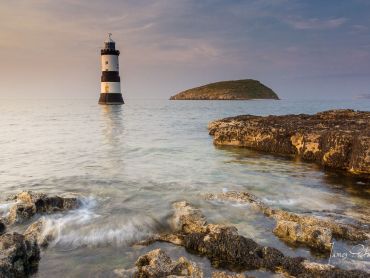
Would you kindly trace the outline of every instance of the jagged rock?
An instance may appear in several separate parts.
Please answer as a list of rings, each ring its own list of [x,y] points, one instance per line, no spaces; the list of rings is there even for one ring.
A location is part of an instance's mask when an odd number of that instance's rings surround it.
[[[332,233],[330,229],[319,226],[308,225],[304,224],[300,224],[292,221],[278,220],[275,229],[273,230],[274,234],[288,242],[302,244],[309,246],[316,250],[321,251],[325,251],[330,252],[331,248]]]
[[[74,209],[80,206],[80,201],[76,198],[66,198],[58,196],[52,196],[50,197],[45,194],[41,193],[36,193],[29,191],[25,191],[11,197],[18,202],[12,206],[9,213],[8,220],[9,224],[17,223],[21,223],[30,218],[37,213],[50,213],[67,210]]]
[[[133,275],[133,277],[140,278],[146,278],[169,277],[183,277],[202,278],[203,274],[201,270],[194,263],[189,261],[185,258],[181,257],[176,261],[172,261],[170,257],[166,253],[160,249],[156,249],[138,258],[136,265],[137,269]]]
[[[43,193],[39,193],[30,191],[24,191],[18,194],[13,197],[16,201],[24,203],[35,203],[40,199],[46,198],[47,196],[47,195]]]
[[[33,217],[36,213],[36,208],[35,204],[31,203],[15,203],[10,209],[8,216],[8,223],[11,224],[17,223],[21,223]]]
[[[68,197],[52,196],[50,197],[45,194],[41,193],[36,193],[30,191],[26,192],[22,192],[16,196],[18,202],[29,203],[34,203],[36,207],[36,213],[50,213],[58,211],[68,210],[77,208],[80,204],[79,200],[74,197]]]
[[[227,118],[211,122],[208,126],[209,134],[214,136],[214,144],[219,145],[229,145],[245,147],[267,152],[290,155],[296,155],[306,160],[315,161],[324,166],[344,170],[354,174],[362,176],[367,179],[370,179],[370,112],[362,112],[351,110],[332,110],[310,115],[303,114],[297,115],[271,116],[264,117],[258,116],[246,115]]]
[[[284,271],[290,275],[301,277],[334,277],[329,275],[333,273],[339,274],[335,277],[366,277],[369,275],[362,271],[351,271],[334,268],[328,270],[323,266],[324,270],[318,270],[321,265],[317,264],[314,268],[303,258],[294,258],[288,257],[275,248],[260,245],[253,240],[239,235],[235,227],[215,224],[207,224],[206,220],[199,210],[192,207],[187,202],[179,202],[174,204],[174,217],[178,229],[171,237],[165,236],[158,236],[157,240],[165,241],[169,237],[171,243],[176,242],[183,246],[191,253],[196,253],[209,259],[214,267],[240,271],[260,269],[266,269],[275,272],[280,272]],[[177,241],[173,239],[177,237]]]
[[[31,274],[35,272],[37,269],[40,258],[40,250],[37,243],[26,240],[24,236],[20,234],[16,233],[6,233],[0,237],[0,278],[5,277],[9,278],[16,277],[27,277]]]
[[[289,274],[299,278],[316,278],[320,277],[339,278],[349,278],[353,277],[360,278],[369,278],[370,274],[359,270],[344,270],[327,264],[323,264],[311,262],[305,260],[299,263],[293,260],[284,263],[285,269],[289,270]]]
[[[24,233],[25,239],[30,241],[31,242],[35,242],[40,246],[44,248],[46,248],[48,245],[54,238],[53,234],[44,232],[45,224],[45,220],[46,219],[42,218],[37,221],[29,226]]]
[[[5,233],[6,229],[6,226],[3,220],[1,218],[0,221],[0,236]]]
[[[225,200],[249,203],[269,217],[273,218],[278,222],[274,230],[275,234],[283,239],[293,243],[298,243],[306,245],[320,251],[330,251],[331,246],[332,236],[338,239],[341,239],[355,241],[361,241],[369,239],[369,231],[353,225],[338,223],[331,219],[320,218],[309,215],[304,215],[290,212],[279,209],[273,209],[265,204],[252,194],[247,192],[239,192],[231,191],[217,194],[206,194],[204,198],[209,199]]]
[[[203,232],[203,228],[205,227],[206,222],[205,218],[200,211],[201,210],[196,209],[191,206],[185,201],[181,201],[173,204],[173,207],[175,211],[173,221],[173,228],[176,230],[182,230],[185,232]]]

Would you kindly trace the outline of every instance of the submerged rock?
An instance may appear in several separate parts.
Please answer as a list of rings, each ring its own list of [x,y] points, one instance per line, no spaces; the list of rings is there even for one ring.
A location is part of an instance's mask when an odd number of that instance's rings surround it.
[[[45,227],[45,220],[43,217],[29,226],[24,233],[25,239],[29,240],[30,242],[34,242],[38,244],[40,246],[44,248],[46,248],[49,244],[54,238],[53,234],[49,233],[45,233],[44,229]]]
[[[272,209],[261,201],[255,196],[247,192],[240,192],[231,191],[217,194],[206,194],[204,198],[211,200],[224,200],[249,203],[265,214],[266,216],[274,218],[276,221],[276,226],[274,230],[275,235],[288,242],[292,243],[303,244],[314,249],[319,251],[330,252],[331,248],[332,237],[340,239],[355,241],[361,241],[369,239],[369,235],[367,230],[364,230],[359,227],[346,224],[338,223],[331,219],[325,219],[316,217],[309,215],[305,215],[294,213],[279,209]]]
[[[362,271],[348,271],[333,267],[328,268],[324,265],[316,264],[313,266],[303,258],[293,258],[285,256],[282,252],[275,248],[260,245],[253,240],[239,235],[235,227],[215,224],[208,224],[205,218],[198,209],[194,208],[185,202],[178,202],[173,205],[176,231],[170,236],[158,236],[155,240],[165,241],[169,238],[171,243],[177,243],[185,247],[189,252],[198,254],[207,257],[211,262],[214,267],[240,271],[260,269],[265,269],[274,272],[284,272],[290,275],[301,277],[367,277],[368,275]],[[333,272],[338,276],[331,276]],[[173,239],[177,237],[177,241]]]
[[[185,258],[181,257],[176,261],[172,261],[170,257],[166,253],[160,249],[156,249],[138,258],[136,262],[136,266],[137,270],[133,273],[133,277],[140,278],[146,278],[169,277],[183,277],[202,278],[203,274],[199,267],[194,263],[189,261]]]
[[[30,191],[26,191],[18,194],[11,198],[18,202],[12,206],[9,213],[8,218],[9,224],[17,223],[21,223],[31,218],[37,213],[51,213],[73,209],[80,207],[80,201],[74,197],[66,198],[58,196],[52,196],[50,197],[45,194],[41,193],[35,193]]]
[[[6,233],[0,237],[0,277],[27,277],[31,274],[35,272],[37,269],[40,258],[40,250],[37,243],[31,242],[22,235],[17,233]]]
[[[310,115],[302,114],[298,115],[270,116],[265,117],[248,115],[239,116],[227,118],[211,122],[208,126],[209,134],[214,136],[214,144],[219,145],[229,145],[245,147],[267,152],[290,155],[296,155],[306,160],[315,161],[324,166],[344,170],[354,174],[362,176],[367,179],[370,179],[370,112],[362,112],[351,110],[332,110]]]

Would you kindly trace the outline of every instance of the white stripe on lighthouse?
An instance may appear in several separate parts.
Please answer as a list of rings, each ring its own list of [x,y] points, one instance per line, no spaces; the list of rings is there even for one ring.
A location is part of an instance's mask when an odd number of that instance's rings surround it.
[[[121,93],[121,89],[120,82],[101,82],[101,93]]]
[[[101,65],[102,71],[119,71],[118,56],[116,55],[101,55]]]

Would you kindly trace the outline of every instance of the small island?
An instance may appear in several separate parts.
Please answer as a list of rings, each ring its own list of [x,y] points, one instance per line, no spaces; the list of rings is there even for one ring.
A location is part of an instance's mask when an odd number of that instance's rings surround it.
[[[278,100],[279,98],[277,94],[271,89],[260,82],[256,80],[250,79],[246,79],[242,80],[224,81],[209,84],[202,86],[183,91],[173,96],[171,96],[170,100],[240,100],[263,99],[273,99]]]

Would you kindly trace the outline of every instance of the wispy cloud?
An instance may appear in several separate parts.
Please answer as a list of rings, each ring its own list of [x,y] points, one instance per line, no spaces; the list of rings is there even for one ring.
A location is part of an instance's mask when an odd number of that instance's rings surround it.
[[[358,24],[354,25],[352,25],[352,28],[356,31],[361,32],[370,30],[369,29],[369,27],[367,26],[362,25]]]
[[[287,23],[295,29],[302,30],[319,30],[334,29],[339,27],[346,23],[349,19],[342,17],[338,18],[328,19],[308,18],[310,19],[299,18],[292,18],[284,20]]]

